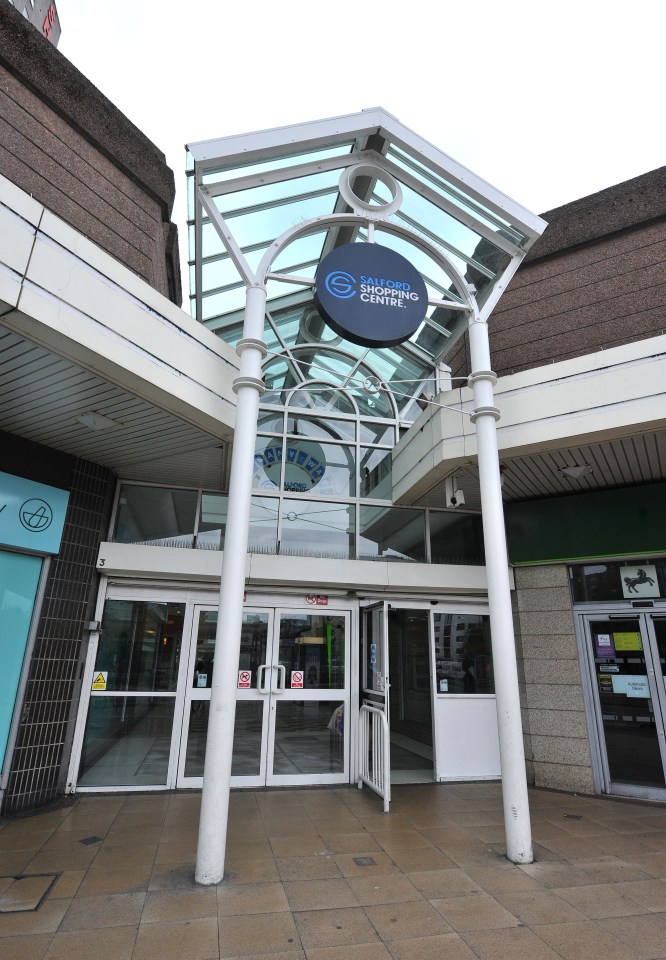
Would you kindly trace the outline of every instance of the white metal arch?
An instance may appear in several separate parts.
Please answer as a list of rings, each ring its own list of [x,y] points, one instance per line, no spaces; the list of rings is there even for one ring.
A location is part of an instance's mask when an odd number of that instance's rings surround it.
[[[273,261],[289,242],[328,225],[367,225],[371,242],[376,228],[396,234],[433,257],[451,279],[463,302],[436,301],[440,305],[467,312],[472,370],[469,380],[474,396],[473,421],[476,427],[491,628],[503,790],[504,818],[508,858],[518,864],[533,860],[520,706],[496,432],[499,410],[494,406],[493,389],[496,378],[491,369],[487,325],[480,316],[473,289],[439,249],[407,227],[383,219],[380,214],[335,214],[317,217],[288,229],[270,245],[254,274],[213,201],[202,186],[197,188],[199,199],[247,286],[243,337],[238,344],[241,371],[233,386],[237,394],[237,414],[229,490],[229,515],[221,580],[215,667],[213,674],[195,880],[205,885],[221,882],[224,873],[236,697],[236,678],[241,636],[251,491],[260,394],[264,392],[261,364],[267,352],[264,336],[267,282]],[[304,278],[288,278],[277,273],[276,278],[302,284]]]

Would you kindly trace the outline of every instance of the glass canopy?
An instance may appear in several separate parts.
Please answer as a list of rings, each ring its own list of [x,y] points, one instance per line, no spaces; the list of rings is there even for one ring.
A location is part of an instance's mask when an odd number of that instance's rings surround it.
[[[314,381],[363,388],[373,376],[388,386],[400,420],[409,421],[419,411],[413,401],[466,328],[468,317],[455,276],[459,275],[472,287],[481,314],[484,318],[546,224],[396,121],[380,107],[356,115],[188,145],[188,213],[192,315],[234,346],[241,337],[247,272],[254,273],[268,250],[282,234],[310,220],[313,227],[283,247],[269,268],[265,336],[269,351],[265,367],[268,402],[277,402],[300,383]],[[372,349],[341,341],[319,316],[314,305],[312,285],[319,260],[337,245],[375,241],[402,253],[422,275],[431,301],[426,318],[409,341],[398,346]],[[359,175],[349,174],[354,194],[369,210],[367,222],[326,222],[333,215],[351,212],[339,189],[342,175],[359,164]],[[392,199],[383,181],[367,174],[368,164],[385,172],[399,184],[403,202],[384,222],[372,214]],[[221,240],[220,224],[233,240]],[[201,189],[212,209],[203,204]]]

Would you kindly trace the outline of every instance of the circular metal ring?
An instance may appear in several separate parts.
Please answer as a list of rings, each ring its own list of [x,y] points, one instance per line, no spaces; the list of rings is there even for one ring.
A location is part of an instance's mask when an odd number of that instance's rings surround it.
[[[384,386],[379,377],[372,375],[365,378],[362,385],[362,389],[371,394],[375,394],[381,392]]]
[[[396,212],[402,204],[402,192],[400,186],[393,176],[374,164],[368,163],[362,163],[346,168],[339,179],[339,187],[340,195],[356,214],[370,214],[378,218],[385,218]],[[375,204],[364,201],[355,194],[352,187],[352,182],[360,176],[365,176],[378,180],[385,185],[391,194],[392,198],[388,203]]]

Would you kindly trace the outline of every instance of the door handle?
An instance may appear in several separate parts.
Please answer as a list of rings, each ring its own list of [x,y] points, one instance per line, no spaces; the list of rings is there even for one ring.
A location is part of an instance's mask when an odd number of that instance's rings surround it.
[[[258,669],[258,691],[263,694],[267,694],[270,692],[268,687],[266,683],[266,672],[269,667],[265,664],[261,664]]]
[[[277,671],[278,678],[277,679],[277,684],[275,692],[280,693],[285,692],[286,680],[286,669],[284,665],[278,664],[275,668]]]

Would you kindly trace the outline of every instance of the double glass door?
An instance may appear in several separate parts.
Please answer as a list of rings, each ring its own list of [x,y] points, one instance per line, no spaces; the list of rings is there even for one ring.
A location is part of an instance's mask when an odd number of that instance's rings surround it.
[[[349,775],[347,737],[348,698],[346,679],[348,652],[349,616],[346,612],[314,613],[307,610],[245,608],[237,682],[237,700],[231,785],[240,786],[333,783],[346,781]],[[178,787],[198,786],[202,783],[218,612],[210,607],[195,607],[178,766]]]
[[[605,792],[666,800],[666,615],[626,613],[614,615],[584,617],[585,633],[601,758],[603,785]]]

